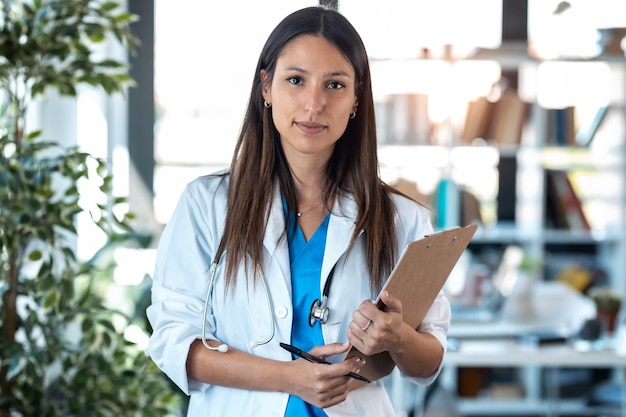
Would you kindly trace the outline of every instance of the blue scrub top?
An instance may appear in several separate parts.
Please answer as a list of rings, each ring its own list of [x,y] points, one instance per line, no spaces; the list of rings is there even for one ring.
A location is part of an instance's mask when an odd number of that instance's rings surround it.
[[[283,198],[283,206],[289,229],[288,240],[291,270],[293,323],[292,324],[291,344],[307,352],[315,346],[324,344],[320,321],[316,321],[312,328],[309,324],[309,315],[312,303],[317,299],[321,299],[320,287],[321,275],[321,269],[325,248],[330,212],[307,243],[300,228],[297,224],[295,214],[287,211],[286,205]],[[323,410],[307,403],[298,397],[290,396],[284,416],[289,417],[323,417],[328,416]]]

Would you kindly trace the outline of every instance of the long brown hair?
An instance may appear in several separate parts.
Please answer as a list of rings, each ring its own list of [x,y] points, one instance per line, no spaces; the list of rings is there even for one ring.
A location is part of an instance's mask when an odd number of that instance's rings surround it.
[[[315,6],[302,9],[287,16],[271,33],[262,50],[255,72],[249,102],[231,163],[225,229],[218,251],[217,261],[226,252],[226,278],[228,285],[235,279],[237,268],[243,260],[247,272],[251,265],[262,265],[263,240],[275,187],[279,187],[290,210],[296,211],[296,195],[292,176],[281,145],[279,134],[272,121],[271,110],[263,105],[261,70],[265,70],[272,79],[277,59],[287,43],[299,36],[310,34],[323,37],[336,46],[352,64],[356,74],[356,97],[359,104],[357,116],[350,120],[346,130],[338,141],[326,168],[326,182],[322,191],[328,203],[330,197],[350,193],[355,200],[358,211],[350,247],[352,248],[360,232],[364,232],[366,259],[372,290],[379,289],[393,267],[397,251],[394,221],[395,209],[389,194],[394,191],[380,180],[379,173],[375,118],[368,58],[361,38],[346,18],[338,12],[323,6]]]

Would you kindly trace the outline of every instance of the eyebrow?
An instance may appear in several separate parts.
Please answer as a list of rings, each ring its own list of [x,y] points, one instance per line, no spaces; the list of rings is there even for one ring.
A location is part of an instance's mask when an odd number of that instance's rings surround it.
[[[350,74],[344,71],[336,71],[324,74],[325,77],[350,77]],[[310,74],[310,72],[302,68],[295,66],[290,66],[285,69],[288,71],[293,71],[308,75]]]

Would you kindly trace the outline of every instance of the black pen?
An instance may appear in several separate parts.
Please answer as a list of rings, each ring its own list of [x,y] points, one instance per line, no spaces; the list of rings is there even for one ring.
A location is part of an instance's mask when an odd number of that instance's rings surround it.
[[[310,362],[324,364],[331,364],[331,363],[320,358],[310,354],[294,346],[284,343],[280,342],[280,346],[284,349],[288,351],[296,356],[300,357]],[[349,372],[347,375],[355,379],[370,383],[371,381],[367,378],[354,372]]]

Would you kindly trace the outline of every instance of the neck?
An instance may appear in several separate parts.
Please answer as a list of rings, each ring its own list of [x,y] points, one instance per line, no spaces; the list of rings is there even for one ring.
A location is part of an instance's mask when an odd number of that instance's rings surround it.
[[[304,215],[314,211],[323,205],[323,201],[320,199],[319,203],[314,206],[307,209],[301,209],[299,205],[298,210],[296,213],[297,217],[301,217]]]

